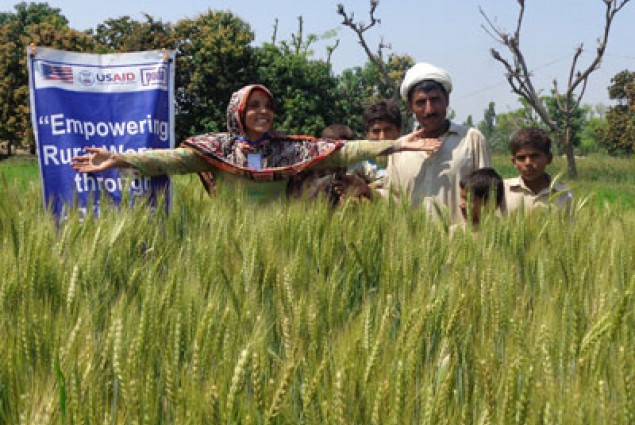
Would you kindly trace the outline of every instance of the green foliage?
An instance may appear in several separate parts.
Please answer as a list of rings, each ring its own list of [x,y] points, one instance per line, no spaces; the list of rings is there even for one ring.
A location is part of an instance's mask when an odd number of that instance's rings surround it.
[[[19,2],[14,7],[15,12],[11,13],[6,12],[0,13],[0,26],[12,22],[16,23],[22,27],[26,27],[47,22],[56,27],[64,27],[68,26],[68,21],[66,17],[61,14],[61,9],[49,6],[48,3],[26,2]]]
[[[613,100],[617,100],[619,104],[629,103],[630,100],[633,99],[634,91],[633,83],[635,83],[635,72],[624,70],[617,73],[611,80],[611,84],[608,88],[609,98]]]
[[[483,120],[479,123],[478,127],[482,134],[485,136],[486,140],[491,140],[494,134],[497,117],[495,109],[495,102],[489,102],[488,107],[484,112]]]
[[[493,151],[500,153],[509,153],[509,143],[514,133],[520,129],[532,126],[545,127],[532,109],[524,99],[520,98],[519,101],[522,107],[514,111],[496,114],[493,127],[487,128],[489,124],[480,123],[479,128],[484,127],[491,133],[487,139]],[[494,105],[490,103],[493,112]],[[488,114],[489,108],[485,114],[489,118]]]
[[[577,148],[580,143],[580,133],[586,121],[586,111],[581,107],[575,107],[573,98],[567,98],[562,95],[556,95],[552,92],[552,96],[544,96],[543,100],[552,119],[564,135],[564,130],[568,130],[570,134],[568,143]],[[558,139],[558,135],[552,131],[552,137],[559,148],[564,147],[564,141]],[[569,111],[568,121],[564,111]]]
[[[86,32],[79,32],[69,28],[67,19],[56,9],[44,3],[21,3],[15,6],[16,13],[0,13],[0,91],[4,94],[0,106],[0,140],[11,140],[15,144],[24,140],[29,144],[33,143],[28,102],[28,78],[24,51],[29,43],[71,51],[104,53],[146,50],[166,48],[176,50],[176,138],[181,140],[192,134],[226,130],[226,109],[231,93],[246,84],[258,82],[268,85],[276,96],[279,128],[290,133],[319,134],[324,127],[333,123],[347,124],[361,136],[365,131],[362,116],[364,106],[381,98],[388,98],[394,95],[406,69],[415,62],[408,56],[391,55],[387,61],[387,68],[394,85],[387,87],[372,63],[337,77],[333,75],[329,63],[311,59],[311,46],[316,40],[332,37],[332,32],[319,36],[302,34],[302,21],[299,17],[300,28],[290,42],[252,47],[254,36],[249,25],[229,12],[210,11],[193,19],[185,19],[173,24],[156,21],[146,13],[144,21],[136,21],[127,16],[109,19]]]
[[[608,127],[608,123],[605,116],[599,116],[589,115],[584,124],[579,134],[580,138],[580,142],[578,150],[582,154],[588,154],[594,152],[598,152],[602,150],[602,146],[598,138],[598,133],[607,129]]]
[[[493,150],[500,153],[507,152],[510,139],[516,131],[530,126],[544,128],[550,132],[555,144],[555,151],[562,147],[561,141],[557,139],[558,135],[553,133],[541,120],[525,100],[521,98],[519,101],[522,107],[514,111],[496,114],[494,102],[490,102],[489,106],[484,112],[484,117],[478,126],[485,136]],[[601,106],[594,109],[589,106],[583,106],[575,110],[571,118],[571,123],[570,127],[572,132],[571,141],[577,147],[578,152],[585,154],[598,151],[597,131],[607,126],[606,121],[602,115]],[[560,128],[564,128],[564,118],[562,114],[562,105],[558,103],[565,101],[552,96],[545,96],[543,99],[551,115]]]
[[[176,87],[177,141],[189,135],[212,131],[226,131],[226,110],[231,94],[243,86],[254,82],[255,72],[253,57],[253,49],[250,45],[255,37],[248,24],[229,12],[217,12],[211,10],[193,19],[184,19],[173,25],[177,59]]]
[[[336,105],[337,109],[341,111],[342,117],[339,122],[348,126],[357,134],[361,135],[366,133],[365,124],[363,118],[363,113],[366,102],[372,103],[364,97],[364,88],[361,77],[361,72],[362,68],[356,67],[344,70],[337,79],[337,89],[339,94]]]
[[[45,3],[20,3],[15,6],[16,13],[4,13],[0,18],[0,92],[2,96],[0,103],[0,140],[7,140],[17,145],[24,143],[32,146],[34,142],[30,117],[28,83],[28,74],[26,62],[26,47],[32,44],[36,46],[44,46],[66,50],[83,51],[89,50],[92,45],[90,38],[83,33],[68,28],[66,18],[60,14],[60,9],[50,7]]]
[[[173,49],[175,43],[170,24],[167,24],[160,21],[155,21],[149,14],[144,14],[146,21],[141,23],[126,16],[115,19],[108,19],[104,23],[100,24],[93,30],[88,31],[97,45],[101,53],[128,52],[163,49]]]
[[[311,60],[306,53],[296,53],[290,50],[283,45],[279,47],[272,44],[265,44],[255,50],[254,67],[256,71],[256,81],[265,85],[271,90],[275,98],[276,112],[276,128],[291,134],[306,134],[319,136],[323,128],[340,120],[341,115],[337,109],[338,93],[336,89],[337,80],[331,76],[331,66],[323,61]]]
[[[577,205],[574,221],[555,214],[516,215],[505,220],[486,220],[478,235],[458,233],[450,238],[442,224],[424,219],[421,211],[393,203],[349,205],[333,213],[323,204],[275,203],[257,208],[239,196],[207,199],[191,175],[176,179],[174,210],[168,217],[157,213],[149,221],[146,209],[105,210],[101,219],[72,217],[58,227],[42,210],[36,187],[20,192],[11,187],[0,187],[0,269],[4,271],[0,284],[0,423],[250,423],[259,424],[388,423],[411,424],[455,423],[540,424],[631,424],[635,418],[632,398],[635,369],[634,243],[635,217],[633,210]]]
[[[622,106],[610,107],[606,117],[608,124],[605,128],[598,129],[596,134],[603,145],[611,155],[631,155],[635,150],[635,112],[631,111],[628,107]]]
[[[413,58],[407,55],[393,55],[389,56],[386,66],[394,85],[389,87],[385,86],[377,68],[372,62],[367,62],[364,67],[355,67],[344,70],[338,78],[338,85],[339,97],[337,102],[338,108],[344,113],[341,122],[349,126],[359,134],[365,134],[366,130],[362,115],[365,106],[382,99],[397,99],[399,85],[405,73],[414,63]],[[406,105],[400,101],[405,130],[412,128],[412,120],[409,116]]]
[[[596,133],[600,142],[607,150],[611,155],[631,155],[635,150],[635,73],[625,70],[615,75],[612,79],[612,85],[608,88],[611,99],[617,100],[618,104],[610,108],[606,114],[607,126],[603,128],[599,128]]]

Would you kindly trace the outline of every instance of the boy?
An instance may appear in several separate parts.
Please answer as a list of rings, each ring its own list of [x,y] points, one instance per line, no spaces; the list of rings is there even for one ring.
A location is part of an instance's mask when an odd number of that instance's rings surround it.
[[[401,112],[396,102],[388,100],[381,100],[366,107],[363,114],[364,121],[366,129],[366,137],[370,140],[395,140],[399,138],[401,134],[402,119]]]
[[[396,102],[389,100],[381,100],[367,106],[364,111],[363,116],[366,129],[366,138],[369,140],[395,140],[399,138],[401,134],[402,119],[401,112]],[[357,175],[362,178],[374,189],[381,190],[385,184],[386,170],[377,166],[374,161],[366,161],[352,166],[348,168],[349,174]]]
[[[552,181],[550,175],[545,172],[545,168],[552,162],[551,146],[552,142],[545,130],[536,127],[522,129],[515,133],[510,142],[510,148],[512,155],[512,162],[521,175],[518,177],[505,179],[505,201],[504,210],[508,212],[521,208],[531,210],[537,207],[547,207],[552,206],[570,211],[573,195],[564,185]]]
[[[477,229],[480,223],[481,217],[484,212],[499,209],[503,203],[504,191],[503,181],[500,175],[492,168],[482,168],[474,171],[460,180],[460,200],[459,207],[462,215],[466,223],[470,223],[473,229]],[[489,198],[494,195],[493,199]]]

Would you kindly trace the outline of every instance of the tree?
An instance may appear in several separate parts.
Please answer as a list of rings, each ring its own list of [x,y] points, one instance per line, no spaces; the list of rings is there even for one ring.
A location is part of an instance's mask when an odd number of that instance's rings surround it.
[[[552,96],[543,96],[542,100],[558,129],[569,127],[569,142],[571,146],[576,147],[580,146],[580,133],[586,121],[587,109],[579,104],[566,105],[567,102],[572,102],[572,99],[568,99],[563,96],[552,92]],[[551,129],[552,137],[557,141],[560,134]],[[567,114],[563,109],[562,105],[566,106]]]
[[[634,87],[635,79],[635,73],[628,70],[623,70],[615,75],[611,80],[611,85],[608,89],[610,99],[618,101],[618,105],[633,105],[633,101],[635,100],[634,94],[635,86]]]
[[[483,121],[480,122],[478,127],[481,132],[487,140],[490,140],[494,132],[496,121],[495,102],[489,102],[488,107],[484,112],[484,116]]]
[[[611,155],[631,155],[635,150],[635,72],[624,70],[614,76],[611,80],[612,84],[608,89],[610,98],[617,101],[617,105],[610,107],[606,115],[607,124],[605,128],[601,128],[596,131],[599,141],[608,151]]]
[[[301,51],[297,52],[284,42],[280,47],[267,43],[255,50],[255,58],[256,80],[267,86],[273,93],[275,100],[277,127],[290,134],[302,134],[319,135],[324,127],[335,122],[340,122],[341,116],[338,111],[337,79],[332,76],[330,65],[323,61],[311,60],[306,52]]]
[[[368,61],[363,67],[355,67],[344,70],[338,78],[338,89],[339,95],[337,101],[339,110],[343,112],[344,117],[342,122],[361,134],[365,133],[365,127],[362,116],[365,106],[381,99],[389,99],[394,98],[395,91],[391,88],[387,88],[381,81],[377,67],[373,62]],[[391,54],[386,64],[389,75],[396,80],[401,80],[406,70],[414,64],[414,60],[410,56]],[[407,110],[404,103],[400,102],[403,117],[407,117]],[[411,120],[404,119],[405,127],[410,128]]]
[[[45,3],[20,3],[15,6],[15,13],[6,13],[0,14],[0,99],[0,140],[7,140],[9,144],[9,154],[11,145],[29,144],[33,150],[34,142],[30,117],[28,79],[26,56],[26,47],[32,44],[36,46],[46,46],[60,49],[82,51],[91,50],[93,41],[86,34],[69,28],[67,19],[60,13],[60,9],[50,7]]]
[[[66,17],[62,15],[60,8],[52,8],[46,3],[32,3],[20,2],[14,6],[15,13],[0,12],[0,25],[12,22],[19,24],[23,28],[36,24],[47,22],[56,27],[68,27],[68,21]]]
[[[144,22],[133,20],[129,16],[125,16],[115,19],[109,19],[95,28],[88,31],[98,46],[98,49],[104,53],[111,52],[128,52],[161,49],[164,48],[168,49],[173,48],[175,44],[174,37],[172,33],[171,25],[159,21],[155,21],[149,14],[144,14],[146,21]]]
[[[497,113],[494,125],[488,138],[488,142],[493,150],[498,152],[509,153],[509,143],[514,133],[523,128],[530,127],[544,127],[544,124],[540,122],[540,119],[532,108],[524,98],[519,98],[522,107],[516,110],[505,113]]]
[[[554,81],[554,92],[558,101],[557,106],[563,126],[559,127],[557,122],[544,103],[534,85],[532,79],[531,71],[524,57],[520,44],[520,37],[525,8],[525,0],[516,0],[520,6],[515,31],[511,33],[506,32],[494,24],[492,20],[480,9],[481,13],[488,25],[483,27],[494,39],[506,48],[512,58],[505,58],[493,47],[490,52],[494,59],[501,63],[505,70],[507,79],[513,92],[525,99],[557,137],[566,154],[569,174],[572,178],[577,176],[573,143],[574,119],[574,113],[580,106],[590,75],[599,68],[601,61],[606,49],[611,26],[615,16],[630,0],[602,0],[606,7],[604,17],[604,28],[598,42],[598,46],[593,59],[587,67],[580,68],[578,62],[583,52],[582,43],[576,48],[572,61],[567,82],[566,90],[561,94],[558,88],[557,81]]]
[[[212,131],[226,131],[226,107],[231,94],[247,82],[254,81],[255,72],[254,51],[250,44],[255,38],[248,24],[229,12],[210,11],[193,19],[185,19],[177,22],[174,26],[174,44],[177,50],[176,99],[176,125],[177,141],[188,135]]]
[[[598,133],[608,128],[608,125],[606,117],[606,107],[600,103],[594,106],[586,106],[585,108],[586,119],[580,131],[580,142],[579,149],[582,154],[586,154],[599,151],[602,149],[602,145],[598,135]]]

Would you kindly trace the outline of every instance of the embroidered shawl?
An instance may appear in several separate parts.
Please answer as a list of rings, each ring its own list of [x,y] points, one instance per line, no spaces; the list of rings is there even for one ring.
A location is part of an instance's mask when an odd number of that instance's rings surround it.
[[[182,143],[182,147],[192,150],[199,154],[215,168],[227,172],[243,176],[256,181],[271,181],[285,178],[309,168],[335,152],[343,146],[343,142],[339,141],[319,139],[309,136],[289,136],[276,131],[270,131],[266,140],[256,146],[251,146],[245,142],[246,136],[244,125],[244,118],[245,110],[250,94],[255,90],[262,91],[273,98],[267,87],[260,85],[248,85],[233,93],[227,109],[227,123],[228,133],[211,133],[190,137]],[[255,169],[248,166],[248,152],[260,153],[263,161],[263,169]],[[206,190],[210,193],[214,191],[215,184],[212,172],[199,173]]]

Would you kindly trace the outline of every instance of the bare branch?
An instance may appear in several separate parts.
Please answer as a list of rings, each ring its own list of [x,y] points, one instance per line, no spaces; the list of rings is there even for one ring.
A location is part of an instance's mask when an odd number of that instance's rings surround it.
[[[524,0],[518,0],[518,2],[520,6],[519,14],[517,20],[517,24],[516,29],[514,35],[516,42],[518,45],[520,42],[520,31],[522,26],[522,22],[524,15],[525,7]]]
[[[570,96],[580,84],[586,85],[588,79],[591,73],[599,68],[603,56],[606,48],[611,26],[615,16],[630,0],[603,0],[606,7],[604,23],[604,30],[602,35],[598,42],[598,46],[596,50],[596,56],[586,69],[578,72],[576,77],[571,79],[567,91]],[[577,57],[574,58],[571,69],[571,74],[573,74],[577,65]]]
[[[331,63],[331,59],[332,55],[335,50],[339,45],[340,41],[340,39],[336,39],[335,43],[332,45],[326,47],[327,52],[327,56],[326,63],[329,64]]]
[[[394,82],[390,77],[384,61],[382,51],[389,46],[381,41],[378,47],[378,53],[374,54],[369,47],[367,42],[363,34],[381,21],[376,18],[374,14],[380,0],[370,0],[370,13],[369,11],[370,22],[366,24],[354,21],[354,13],[348,14],[341,3],[337,5],[337,13],[343,17],[342,24],[352,29],[357,35],[359,44],[361,45],[368,58],[378,69],[384,81],[385,86],[393,88]]]
[[[586,90],[587,85],[588,81],[588,78],[584,80],[582,84],[582,87],[575,103],[575,107],[574,110],[580,107],[582,99]]]
[[[578,77],[581,76],[579,72],[576,74],[576,70],[577,63],[580,57],[583,52],[583,44],[580,44],[576,49],[572,60],[572,64],[570,70],[568,83],[568,87],[571,87],[574,81],[574,75],[575,73],[577,78]],[[567,93],[569,93],[569,90],[567,90]]]
[[[274,22],[273,31],[271,42],[272,45],[275,45],[277,40],[277,34],[279,21],[278,18],[275,18]]]
[[[553,82],[553,91],[556,97],[559,97],[560,95],[558,87],[558,85],[557,81],[554,77]]]
[[[566,152],[571,176],[576,177],[575,158],[571,138],[573,133],[572,118],[574,113],[580,106],[587,87],[590,74],[599,68],[607,45],[610,29],[615,16],[630,0],[602,0],[606,8],[604,16],[604,30],[598,41],[598,45],[594,58],[586,68],[578,69],[580,59],[583,52],[583,44],[579,45],[574,52],[568,76],[568,83],[564,94],[560,94],[556,80],[553,81],[556,105],[563,117],[562,128],[558,126],[540,98],[532,83],[531,75],[520,46],[520,39],[525,7],[525,0],[517,0],[519,11],[514,32],[510,34],[496,26],[483,10],[479,7],[481,14],[484,18],[487,26],[482,25],[486,32],[498,42],[504,45],[512,58],[506,60],[495,48],[490,51],[494,59],[501,63],[505,70],[508,81],[513,92],[518,94],[528,102],[549,128],[562,138],[562,142]],[[579,92],[575,93],[578,88]]]
[[[298,21],[298,25],[297,36],[296,34],[292,34],[291,36],[293,45],[295,50],[295,54],[299,54],[301,50],[303,42],[303,19],[302,15],[297,17]]]
[[[504,44],[502,40],[505,34],[505,33],[496,26],[493,23],[480,6],[479,7],[479,11],[486,21],[488,26],[481,25],[485,32],[492,37],[495,41],[499,43]]]
[[[546,109],[537,91],[533,85],[531,72],[528,67],[520,46],[520,35],[524,14],[524,0],[517,0],[520,7],[516,23],[516,27],[513,33],[509,33],[496,26],[484,11],[479,7],[481,13],[490,29],[488,32],[496,41],[505,46],[511,55],[511,60],[505,59],[496,49],[491,49],[490,52],[493,58],[502,64],[506,71],[506,77],[513,92],[524,98],[546,124],[555,131],[558,131],[557,126]]]

